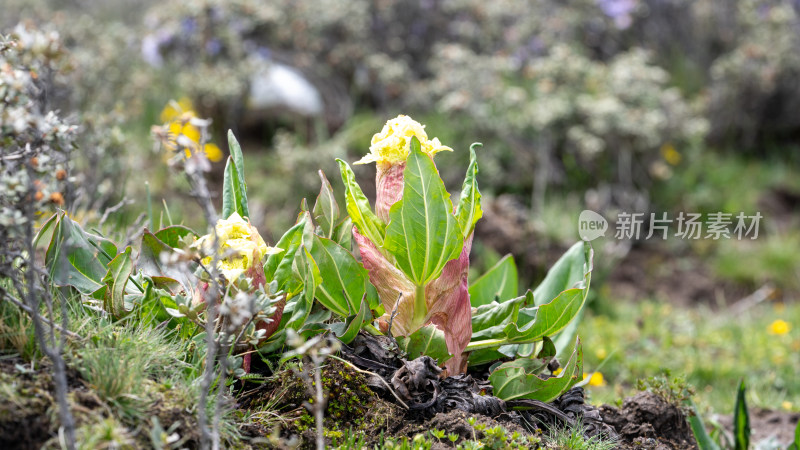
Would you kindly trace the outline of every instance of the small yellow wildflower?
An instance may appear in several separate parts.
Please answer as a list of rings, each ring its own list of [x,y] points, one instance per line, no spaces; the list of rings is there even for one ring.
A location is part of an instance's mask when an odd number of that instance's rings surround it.
[[[784,401],[780,404],[783,409],[787,411],[791,411],[793,407],[793,406],[792,402],[788,401]]]
[[[432,157],[440,151],[452,151],[452,148],[442,145],[437,137],[429,140],[423,125],[404,115],[400,115],[386,123],[381,131],[373,136],[371,142],[370,153],[354,164],[366,164],[372,162],[393,165],[405,162],[410,152],[411,137],[416,136],[420,143],[422,151]]]
[[[160,114],[160,119],[161,123],[165,123],[170,122],[180,117],[185,112],[194,110],[193,105],[190,99],[186,97],[182,97],[177,101],[169,101]]]
[[[774,335],[783,335],[788,333],[791,329],[791,325],[787,322],[783,320],[779,319],[771,323],[768,328],[768,333]]]
[[[264,256],[281,252],[280,248],[268,247],[254,226],[244,219],[238,213],[234,213],[227,219],[219,219],[215,227],[216,235],[219,242],[220,258],[218,262],[218,268],[229,283],[235,280],[245,272],[256,264],[260,264]],[[213,245],[214,235],[210,234],[199,238],[194,245],[207,255],[202,261],[206,266],[212,262]]]
[[[201,130],[195,122],[199,120],[194,112],[192,104],[188,98],[183,98],[178,101],[170,101],[160,114],[160,118],[162,122],[167,124],[166,128],[168,137],[165,142],[165,146],[171,150],[176,150],[179,146],[184,147],[185,154],[187,158],[191,157],[193,151],[199,151],[199,147],[201,139]],[[216,144],[210,143],[206,143],[203,147],[203,151],[208,159],[213,162],[220,162],[223,158],[223,154],[220,148]]]
[[[595,352],[596,357],[600,360],[602,360],[606,358],[607,356],[607,350],[606,352],[605,348],[598,348]]]
[[[668,143],[663,144],[660,149],[662,156],[666,162],[673,166],[679,165],[682,160],[682,156],[675,148],[671,143],[667,142]]]
[[[589,377],[589,381],[588,383],[590,386],[599,387],[607,385],[601,372],[595,372],[590,375],[584,373],[583,380],[586,380],[587,377]]]

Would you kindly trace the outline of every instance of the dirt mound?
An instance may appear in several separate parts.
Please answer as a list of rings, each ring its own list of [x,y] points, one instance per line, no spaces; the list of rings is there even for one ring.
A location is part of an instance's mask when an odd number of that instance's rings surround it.
[[[620,448],[641,448],[662,450],[693,449],[697,448],[694,437],[683,413],[678,407],[669,403],[654,393],[643,391],[632,397],[625,399],[621,409],[606,405],[601,408],[601,414],[604,422],[614,427],[621,439]]]
[[[785,448],[793,441],[794,437],[795,428],[800,420],[800,412],[777,411],[758,408],[750,408],[749,413],[750,423],[752,431],[751,442],[756,443],[763,440],[773,438],[781,444],[781,448]],[[733,428],[733,419],[731,415],[719,416],[719,422],[727,431],[732,432]]]

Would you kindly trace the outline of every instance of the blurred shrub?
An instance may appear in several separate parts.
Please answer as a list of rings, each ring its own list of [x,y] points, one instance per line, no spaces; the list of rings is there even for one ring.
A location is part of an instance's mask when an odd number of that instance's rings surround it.
[[[0,36],[0,152],[0,273],[15,273],[14,266],[20,264],[18,258],[32,236],[33,223],[39,215],[54,207],[63,206],[68,195],[69,159],[77,128],[64,120],[48,105],[47,86],[64,68],[64,49],[56,32],[36,30],[25,26],[17,26],[9,37]]]
[[[717,142],[731,144],[744,149],[758,149],[763,153],[767,147],[800,137],[800,116],[797,112],[800,108],[800,54],[797,50],[800,46],[800,2],[785,0],[747,0],[738,3],[738,38],[734,49],[716,60],[711,69],[711,78],[709,116],[712,125],[710,137]]]
[[[647,53],[639,49],[621,53],[605,63],[591,59],[573,47],[561,44],[553,46],[549,52],[519,65],[506,55],[480,55],[463,46],[453,44],[438,47],[433,79],[427,85],[422,97],[435,100],[438,110],[467,118],[469,123],[493,133],[493,140],[511,142],[510,155],[496,173],[488,174],[494,186],[525,185],[530,178],[530,167],[538,167],[536,176],[557,184],[568,181],[571,187],[594,187],[599,179],[632,187],[649,187],[648,173],[661,177],[670,175],[659,150],[666,145],[685,145],[704,135],[706,123],[677,89],[669,86],[669,75],[662,69],[650,63]]]

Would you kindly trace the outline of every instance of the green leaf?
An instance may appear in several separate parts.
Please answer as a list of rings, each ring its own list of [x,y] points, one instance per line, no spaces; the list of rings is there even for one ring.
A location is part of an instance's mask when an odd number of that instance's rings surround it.
[[[352,249],[352,236],[353,223],[350,217],[346,217],[336,226],[332,239],[338,243],[342,246],[347,249]]]
[[[321,188],[316,200],[313,210],[314,217],[322,230],[323,236],[329,238],[333,239],[337,221],[338,221],[340,212],[331,186],[323,171],[319,169],[318,173],[321,180]]]
[[[506,401],[518,399],[528,399],[550,402],[568,390],[579,381],[583,370],[582,351],[580,345],[580,340],[576,340],[575,347],[569,360],[562,371],[558,376],[545,379],[540,378],[535,372],[541,369],[540,361],[529,359],[519,359],[500,365],[489,375],[489,380],[493,387],[494,395]]]
[[[747,408],[745,396],[746,390],[744,380],[741,380],[738,390],[734,414],[734,438],[735,450],[748,450],[749,446],[750,436],[751,431],[750,426],[749,414]]]
[[[473,307],[489,304],[493,301],[503,302],[507,299],[511,299],[517,297],[518,293],[518,276],[516,264],[512,255],[509,254],[505,256],[484,274],[474,281],[469,288],[470,302]]]
[[[697,406],[691,398],[687,401],[691,405],[692,413],[688,417],[689,424],[691,428],[696,441],[700,450],[720,450],[719,446],[711,437],[704,425],[702,419],[699,414]]]
[[[426,355],[436,360],[440,365],[452,357],[447,348],[444,332],[432,324],[423,327],[406,337],[396,337],[399,348],[407,354],[409,360],[414,359],[422,355]]]
[[[355,180],[355,176],[348,164],[341,159],[337,159],[340,169],[342,179],[345,186],[345,192],[346,208],[349,215],[354,224],[358,227],[359,233],[366,237],[378,247],[382,246],[384,241],[384,234],[386,226],[374,213],[368,200]]]
[[[481,195],[478,189],[477,177],[478,171],[478,167],[475,149],[483,144],[475,143],[470,146],[470,163],[467,170],[460,197],[455,213],[460,228],[465,239],[472,233],[475,224],[482,216],[481,201],[480,203]]]
[[[502,333],[495,334],[494,339],[504,339],[504,344],[528,344],[537,341],[545,336],[552,336],[566,328],[579,314],[584,306],[590,283],[592,266],[593,251],[587,244],[582,254],[585,261],[581,265],[584,272],[580,281],[568,282],[568,286],[575,286],[560,292],[550,301],[539,306],[520,308],[519,317],[516,323],[510,323],[503,328]],[[568,251],[551,270],[542,285],[551,286],[543,291],[558,285],[551,282],[554,278],[567,279],[557,275],[565,273],[563,261],[573,261],[569,264],[574,266],[575,249],[584,244],[579,243]],[[516,348],[516,354],[528,354],[532,347],[521,346]],[[539,304],[534,292],[534,300]],[[558,265],[560,270],[554,270]]]
[[[123,317],[129,312],[125,307],[124,299],[126,286],[133,271],[133,263],[131,257],[131,248],[129,245],[125,250],[115,257],[108,265],[108,271],[103,280],[108,287],[104,301],[104,309],[113,315],[114,318],[119,319]]]
[[[509,343],[527,343],[537,341],[545,336],[552,336],[566,327],[580,311],[584,304],[587,292],[587,288],[575,288],[564,291],[549,303],[536,307],[534,320],[526,326],[519,328],[517,323],[510,323],[504,328],[504,333]],[[521,310],[520,313],[533,311],[533,307],[529,310]]]
[[[334,323],[329,326],[329,328],[343,343],[348,344],[355,338],[365,322],[368,322],[371,317],[369,305],[364,295],[357,314],[349,317],[343,322]]]
[[[287,291],[287,284],[294,275],[293,264],[298,250],[302,242],[303,231],[308,222],[309,218],[306,214],[292,227],[284,233],[275,246],[284,250],[278,253],[269,255],[264,265],[264,269],[266,280],[276,280],[279,290]]]
[[[231,154],[227,161],[224,173],[223,188],[223,200],[222,217],[225,219],[229,218],[234,212],[238,212],[241,217],[249,217],[249,212],[244,175],[244,162],[241,148],[232,131],[228,130],[228,141]]]
[[[574,286],[578,283],[583,282],[585,273],[591,272],[591,260],[590,255],[591,249],[590,244],[582,241],[577,243],[567,250],[550,269],[544,279],[534,291],[534,298],[537,306],[548,302],[557,296],[561,292]]]
[[[304,247],[300,247],[300,257],[296,259],[292,258],[303,281],[302,286],[302,292],[287,299],[283,312],[281,321],[276,331],[259,347],[260,351],[267,353],[273,352],[282,347],[286,336],[284,331],[288,328],[298,330],[306,324],[313,305],[313,301],[317,287],[322,281],[319,270],[310,254]]]
[[[494,302],[484,305],[478,306],[474,311],[472,315],[472,320],[473,340],[485,338],[492,338],[492,335],[486,336],[478,332],[510,323],[514,323],[517,321],[519,309],[525,302],[526,296],[520,296],[501,303]]]
[[[48,245],[51,243],[53,236],[54,229],[58,222],[60,217],[64,212],[57,212],[52,215],[42,226],[39,230],[34,238],[33,242],[33,246],[38,249],[40,248],[40,243],[43,242]]]
[[[103,281],[108,270],[107,266],[116,254],[116,246],[105,238],[87,233],[74,221],[61,211],[55,223],[46,227],[48,231],[52,226],[52,237],[45,255],[45,263],[49,271],[53,284],[57,286],[69,286],[73,287],[83,294],[92,296],[99,299],[103,298],[106,285]]]
[[[179,248],[181,240],[187,236],[191,235],[196,237],[197,235],[194,231],[187,227],[180,225],[173,225],[164,228],[156,232],[155,235],[158,239],[167,245],[172,248]]]
[[[798,421],[795,431],[794,441],[791,445],[788,450],[799,450],[800,448],[800,421]]]
[[[241,206],[243,201],[243,192],[239,183],[237,165],[233,162],[233,158],[229,155],[224,172],[223,187],[223,195],[222,218],[227,219],[234,213],[238,213],[240,216],[245,217],[244,210]]]
[[[448,193],[431,158],[421,151],[419,142],[414,136],[411,141],[411,149],[404,172],[403,198],[392,205],[389,213],[390,221],[387,227],[384,248],[395,257],[398,267],[418,286],[423,286],[439,276],[448,261],[459,256],[462,250],[463,236],[458,224],[452,213],[453,207]]]
[[[136,262],[136,267],[145,275],[155,278],[167,278],[180,283],[188,292],[188,288],[194,284],[194,279],[189,277],[184,271],[169,265],[163,265],[160,256],[161,252],[174,252],[171,247],[159,239],[152,233],[148,230],[144,229],[138,258]],[[191,271],[195,269],[196,265],[192,263]]]
[[[333,241],[324,237],[314,236],[313,246],[311,250],[311,255],[318,266],[323,281],[317,290],[316,298],[325,308],[342,317],[347,317],[356,313],[360,308],[361,300],[365,293],[368,276],[368,272],[355,258],[351,253]]]

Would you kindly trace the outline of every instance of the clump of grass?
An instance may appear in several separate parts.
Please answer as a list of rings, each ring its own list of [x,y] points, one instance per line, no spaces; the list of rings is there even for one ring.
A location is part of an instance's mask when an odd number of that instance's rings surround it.
[[[186,365],[176,357],[182,353],[180,343],[169,339],[164,332],[158,332],[143,326],[120,326],[110,325],[95,330],[87,345],[75,349],[76,358],[72,363],[87,383],[106,401],[119,409],[123,416],[130,419],[142,417],[148,403],[147,401],[157,383],[166,382],[172,385],[180,381],[180,370]]]
[[[637,388],[641,391],[649,391],[655,394],[668,403],[678,408],[683,411],[685,415],[690,414],[690,407],[687,406],[687,402],[695,395],[695,389],[686,380],[685,375],[679,375],[673,376],[671,370],[665,369],[661,374],[643,379],[637,380]]]
[[[15,306],[3,300],[0,304],[0,355],[9,354],[16,354],[27,361],[32,360],[40,355],[37,345],[32,321],[29,315]]]
[[[547,440],[551,441],[546,448],[550,449],[567,450],[611,450],[617,447],[617,442],[615,439],[605,438],[601,436],[595,436],[588,438],[583,435],[583,428],[582,423],[579,419],[573,426],[551,428],[548,433]]]

